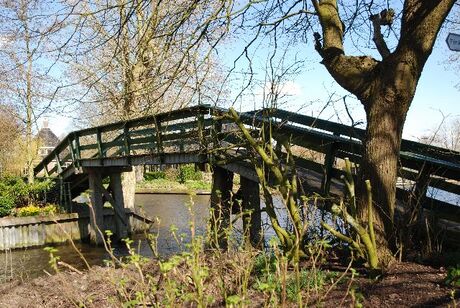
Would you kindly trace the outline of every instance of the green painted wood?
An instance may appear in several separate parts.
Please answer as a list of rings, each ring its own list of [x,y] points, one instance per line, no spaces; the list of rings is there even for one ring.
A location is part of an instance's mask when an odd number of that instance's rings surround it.
[[[329,194],[332,177],[332,171],[336,155],[337,149],[335,143],[333,143],[329,145],[327,152],[325,156],[323,174],[323,179],[321,185],[321,189],[324,194],[327,195]]]
[[[79,147],[80,153],[84,151],[91,150],[97,150],[98,148],[97,142],[93,144],[82,145]]]
[[[62,167],[60,159],[58,154],[56,152],[55,154],[55,158],[56,162],[57,172],[60,173],[62,172]]]
[[[104,157],[104,153],[102,149],[102,144],[101,129],[98,128],[96,134],[97,145],[98,155],[99,158],[103,158]]]
[[[160,121],[159,118],[155,117],[154,116],[155,122],[156,133],[155,135],[156,141],[156,145],[157,155],[161,156],[164,151],[162,140],[162,126]]]
[[[80,144],[79,140],[79,136],[78,134],[74,132],[72,135],[75,142],[75,156],[76,160],[75,165],[77,168],[81,166],[80,165],[79,160],[81,159]]]
[[[161,156],[167,147],[169,151],[185,151],[186,146],[199,146],[203,148],[212,143],[214,148],[223,145],[228,148],[240,147],[240,152],[246,142],[232,132],[222,132],[222,125],[231,122],[221,117],[226,111],[225,109],[198,106],[140,118],[129,121],[123,121],[73,132],[66,137],[51,153],[40,162],[34,170],[36,174],[40,172],[53,176],[62,174],[64,165],[71,161],[75,167],[79,167],[82,152],[86,153],[85,157],[94,155],[95,158],[125,156],[131,157],[131,150],[146,151]],[[243,122],[252,128],[254,137],[260,135],[260,127],[267,124],[272,125],[272,134],[274,138],[288,138],[297,146],[326,154],[324,165],[296,157],[298,167],[321,173],[325,170],[331,176],[325,180],[324,187],[328,179],[338,178],[342,172],[331,167],[332,157],[343,158],[347,157],[359,164],[362,148],[361,141],[364,131],[359,129],[282,110],[275,110],[269,114],[266,110],[240,114]],[[403,140],[400,164],[400,175],[411,180],[422,166],[427,166],[432,170],[429,185],[450,192],[459,194],[460,186],[456,181],[460,181],[460,153],[425,145],[411,141]],[[118,136],[105,143],[101,140],[101,133],[116,133],[123,130]],[[81,145],[79,138],[85,136],[95,138],[97,142],[93,144]],[[57,157],[62,157],[50,171],[48,165]],[[236,161],[244,157],[228,158],[228,161]],[[265,112],[265,117],[260,116]]]
[[[123,127],[123,136],[124,150],[124,154],[125,156],[129,156],[131,152],[130,143],[130,134],[129,127],[128,123],[125,123]]]
[[[114,140],[109,142],[103,143],[102,148],[102,150],[105,156],[106,156],[107,151],[115,147],[124,147],[125,145],[124,139],[120,138],[118,140]]]

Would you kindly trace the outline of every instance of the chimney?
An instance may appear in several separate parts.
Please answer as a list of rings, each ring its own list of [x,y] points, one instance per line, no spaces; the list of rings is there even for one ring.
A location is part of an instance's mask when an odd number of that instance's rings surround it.
[[[48,123],[49,125],[48,120],[46,117],[43,121],[42,126],[42,128],[48,128]]]

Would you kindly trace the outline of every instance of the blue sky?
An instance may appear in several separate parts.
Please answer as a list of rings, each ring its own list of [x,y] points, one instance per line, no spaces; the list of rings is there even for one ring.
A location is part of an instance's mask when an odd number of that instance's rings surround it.
[[[415,96],[408,114],[402,138],[415,140],[429,133],[437,127],[445,117],[449,120],[460,117],[460,65],[458,56],[456,62],[449,62],[448,58],[456,53],[449,50],[445,41],[448,31],[444,31],[440,33],[432,53],[426,64],[419,82]],[[304,61],[302,73],[284,80],[285,87],[282,91],[286,96],[281,108],[295,111],[333,121],[350,124],[350,120],[346,114],[342,97],[350,94],[339,86],[320,63],[321,59],[310,43],[297,45],[287,52],[291,59],[296,56]],[[250,93],[236,101],[235,107],[244,110],[251,109],[255,106],[260,108],[264,83],[266,59],[269,57],[267,45],[260,45],[255,47],[253,63],[255,73],[254,77],[260,85],[250,89]],[[355,122],[365,122],[365,115],[362,106],[353,96],[348,96],[346,102]],[[244,44],[240,39],[227,48],[221,57],[227,61],[227,66],[231,66],[233,59],[243,50]],[[324,108],[326,102],[332,96],[336,102]],[[346,45],[346,53],[350,50],[355,54],[359,53]],[[245,67],[246,63],[241,60],[240,68]],[[372,55],[372,50],[368,50]]]

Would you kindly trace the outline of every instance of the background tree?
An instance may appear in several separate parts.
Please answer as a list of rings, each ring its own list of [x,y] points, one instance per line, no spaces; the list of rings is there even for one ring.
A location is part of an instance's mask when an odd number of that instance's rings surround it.
[[[13,114],[21,119],[25,126],[25,140],[27,157],[26,170],[28,181],[33,182],[33,159],[37,151],[33,138],[33,126],[43,113],[47,111],[50,106],[55,94],[52,83],[52,78],[49,74],[51,63],[49,58],[47,58],[50,47],[48,43],[49,38],[61,24],[54,18],[49,18],[48,2],[24,0],[18,1],[0,1],[0,34],[2,47],[0,51],[0,87],[3,93],[1,100],[3,104],[15,106],[10,110]]]
[[[138,116],[154,114],[184,107],[191,104],[199,104],[212,103],[217,95],[215,86],[219,77],[218,67],[209,47],[211,37],[222,31],[217,27],[206,27],[207,40],[200,38],[201,26],[214,11],[216,6],[210,3],[198,4],[191,9],[192,1],[184,1],[180,3],[168,1],[149,2],[143,1],[122,1],[118,0],[106,2],[79,1],[71,8],[75,16],[72,26],[79,32],[73,37],[68,47],[63,49],[64,59],[70,64],[69,75],[80,90],[80,95],[74,99],[81,108],[81,117],[88,120],[91,124],[126,120]],[[136,174],[133,172],[124,174],[125,204],[133,207]],[[137,178],[142,178],[141,168],[137,168]]]
[[[13,112],[11,107],[0,105],[0,176],[11,175],[19,175],[23,172],[26,161],[26,158],[23,152],[24,148],[24,143],[22,140],[24,130],[19,119],[12,116]]]

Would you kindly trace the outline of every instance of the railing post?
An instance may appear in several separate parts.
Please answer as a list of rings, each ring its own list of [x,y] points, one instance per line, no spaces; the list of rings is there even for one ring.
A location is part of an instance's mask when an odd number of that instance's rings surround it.
[[[414,188],[413,195],[413,197],[415,202],[416,203],[412,205],[420,209],[426,201],[427,197],[426,196],[428,189],[430,181],[430,178],[431,168],[427,166],[424,164],[421,168],[418,174],[416,183]]]
[[[98,126],[96,134],[97,140],[98,155],[100,159],[101,163],[102,166],[103,164],[103,160],[104,154],[102,148],[102,140],[100,128]]]
[[[71,138],[69,136],[68,141],[68,145],[71,156],[72,162],[72,163],[75,167],[76,160],[74,147],[73,149],[73,143]]]
[[[58,174],[60,174],[62,171],[62,167],[60,159],[58,154],[56,153],[58,152],[55,152],[55,156],[57,169]]]
[[[321,184],[321,190],[325,195],[329,195],[332,177],[332,175],[333,167],[337,150],[337,146],[334,141],[333,143],[328,146],[327,154],[326,152],[324,163],[324,167],[323,178]],[[334,132],[334,136],[339,136],[339,134],[335,133]]]
[[[204,143],[204,115],[200,112],[197,117],[198,131],[198,135],[200,147],[202,149],[206,148],[205,144]]]
[[[44,168],[42,169],[44,169],[45,177],[49,177],[48,164],[44,164]]]
[[[211,130],[212,145],[212,149],[214,149],[218,148],[219,144],[219,135],[222,130],[222,120],[220,119],[214,120],[216,119],[214,119]],[[214,154],[211,154],[208,160],[210,164],[213,164],[214,160]],[[213,118],[214,118],[219,115],[215,112],[214,111]],[[215,152],[210,152],[213,153]]]
[[[78,133],[75,132],[74,131],[73,136],[75,143],[75,150],[76,162],[75,166],[78,167],[80,167],[80,161],[81,157],[80,146],[79,137]]]
[[[179,149],[182,154],[185,150],[184,144],[184,140],[182,137],[180,140]],[[183,136],[185,132],[185,130],[184,129],[180,129],[180,134]]]
[[[130,155],[131,151],[130,142],[130,136],[129,127],[128,123],[125,123],[123,127],[123,135],[124,147],[123,149],[124,153],[128,160],[128,163],[130,163]]]
[[[160,162],[163,163],[164,157],[163,159],[164,148],[163,150],[162,137],[162,131],[161,133],[162,127],[160,120],[159,122],[157,116],[154,116],[154,119],[156,131],[156,139],[157,149],[157,153],[160,159]]]

